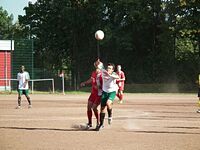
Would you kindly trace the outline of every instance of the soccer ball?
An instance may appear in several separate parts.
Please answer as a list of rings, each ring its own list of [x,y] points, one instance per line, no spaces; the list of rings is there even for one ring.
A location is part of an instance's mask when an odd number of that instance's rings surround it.
[[[95,37],[97,40],[103,40],[104,36],[104,32],[102,30],[98,30],[97,32],[96,30]]]

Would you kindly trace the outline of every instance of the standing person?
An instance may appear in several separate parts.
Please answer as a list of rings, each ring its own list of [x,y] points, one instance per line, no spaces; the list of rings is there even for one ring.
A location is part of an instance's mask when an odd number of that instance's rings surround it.
[[[81,83],[81,87],[86,85],[87,84],[92,84],[91,94],[90,95],[88,99],[87,108],[87,115],[88,119],[87,128],[93,127],[92,126],[92,109],[93,111],[97,121],[96,126],[97,128],[99,124],[99,116],[98,107],[100,103],[102,92],[102,78],[100,68],[99,70],[94,62],[94,67],[95,65],[96,70],[92,72],[91,77],[86,81]]]
[[[117,73],[116,71],[117,75],[118,73],[119,79],[117,79],[117,82],[116,82],[119,88],[117,94],[118,99],[119,97],[119,102],[118,103],[122,104],[123,102],[123,98],[124,92],[123,94],[124,89],[125,75],[123,71],[121,69],[121,65],[117,65]]]
[[[197,113],[200,113],[200,75],[199,73],[199,78],[197,82],[198,82],[198,104],[199,110],[198,108]]]
[[[28,83],[30,79],[29,73],[25,71],[25,67],[23,66],[20,67],[20,71],[17,75],[18,85],[18,106],[15,108],[19,109],[21,106],[21,95],[23,95],[24,94],[27,99],[27,100],[29,104],[28,108],[32,108],[31,101],[29,95],[29,87]]]
[[[112,106],[114,99],[116,95],[116,90],[117,92],[118,87],[116,83],[116,79],[120,78],[119,77],[114,71],[115,67],[115,65],[111,63],[109,63],[106,70],[102,69],[101,68],[102,74],[103,84],[102,89],[103,91],[101,101],[101,107],[100,120],[100,124],[96,130],[98,131],[102,128],[104,127],[104,121],[106,109],[107,106],[108,116],[108,124],[111,124],[112,120]],[[102,64],[99,60],[99,64]],[[102,66],[104,65],[100,65]]]

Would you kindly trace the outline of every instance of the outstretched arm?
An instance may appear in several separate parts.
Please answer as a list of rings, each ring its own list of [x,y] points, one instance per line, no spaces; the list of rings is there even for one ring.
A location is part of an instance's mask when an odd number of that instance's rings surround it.
[[[89,79],[81,83],[80,86],[82,87],[86,85],[91,83],[92,81],[92,79],[90,77]]]

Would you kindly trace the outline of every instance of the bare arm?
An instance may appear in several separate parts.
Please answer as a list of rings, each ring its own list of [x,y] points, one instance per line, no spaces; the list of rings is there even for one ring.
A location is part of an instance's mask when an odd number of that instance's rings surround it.
[[[125,81],[125,76],[124,78],[118,79],[118,81]]]
[[[24,83],[24,89],[29,81],[29,79],[26,79]]]
[[[24,87],[25,88],[30,79],[29,73],[27,72],[25,77],[25,81],[23,85]]]
[[[82,87],[86,85],[91,83],[92,81],[92,79],[90,77],[89,79],[81,83],[80,86]]]

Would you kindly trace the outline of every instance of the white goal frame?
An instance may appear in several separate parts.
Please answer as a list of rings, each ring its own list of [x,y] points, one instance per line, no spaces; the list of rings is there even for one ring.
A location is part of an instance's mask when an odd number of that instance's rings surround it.
[[[48,78],[50,79],[33,79],[28,81],[32,83],[31,86],[31,92],[33,95],[34,91],[34,82],[49,81],[51,81],[52,85],[52,92],[55,93],[55,88],[54,79],[52,78]],[[9,84],[8,85],[6,84],[7,85],[3,87],[5,87],[5,91],[8,89],[11,93],[11,81],[19,81],[16,79],[0,79],[0,81],[6,81],[7,82],[8,80]]]

